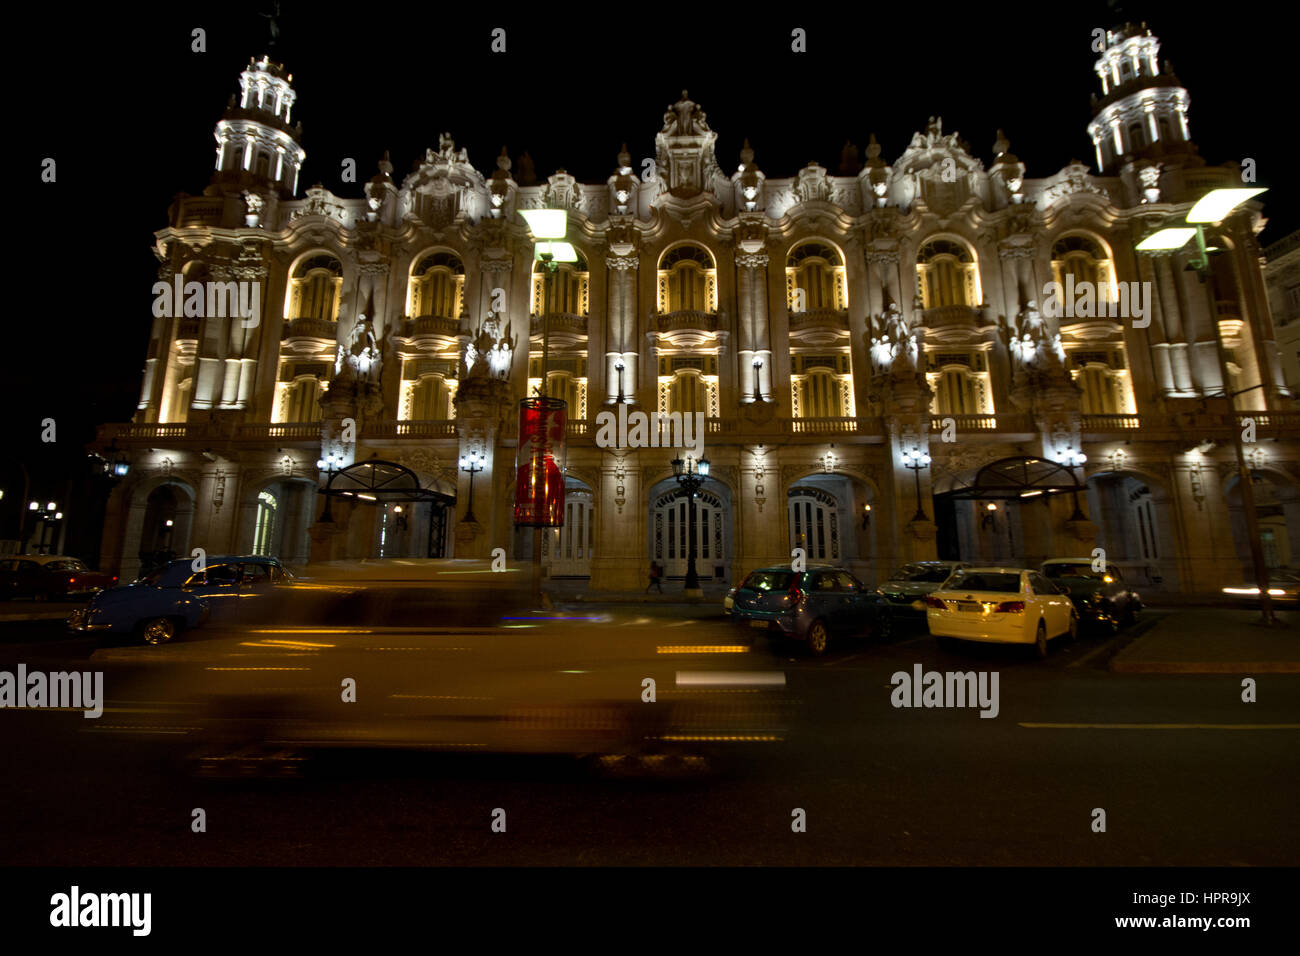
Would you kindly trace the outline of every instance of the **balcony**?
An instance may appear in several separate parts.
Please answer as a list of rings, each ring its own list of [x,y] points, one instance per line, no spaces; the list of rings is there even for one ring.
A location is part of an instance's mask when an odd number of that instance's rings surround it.
[[[834,417],[832,418],[797,418],[786,420],[783,430],[795,434],[879,434],[881,429],[881,418]]]
[[[452,420],[406,420],[404,421],[382,421],[365,423],[361,429],[361,437],[367,439],[422,438],[434,439],[439,438],[456,438],[456,423]]]
[[[951,328],[967,328],[974,329],[980,327],[982,323],[982,309],[966,305],[947,305],[924,310],[922,314],[922,324],[928,329]]]
[[[1141,421],[1140,416],[1133,414],[1083,414],[1081,418],[1081,430],[1088,432],[1106,432],[1141,429]]]
[[[337,341],[337,323],[333,321],[306,317],[300,317],[285,321],[282,339],[310,339],[331,342]]]
[[[696,310],[680,310],[675,312],[661,313],[654,316],[655,326],[658,331],[664,333],[688,331],[712,333],[717,331],[719,326],[719,317],[717,313],[712,313]]]
[[[957,414],[931,416],[931,432],[942,432],[948,421],[953,421],[957,432],[1002,432],[1025,433],[1034,431],[1029,416],[1024,414],[1000,413],[996,414]]]
[[[460,335],[461,331],[459,320],[443,316],[431,315],[424,315],[410,319],[404,324],[403,337],[414,339],[419,338],[432,338],[455,339]]]
[[[111,440],[115,439],[128,440],[170,440],[199,439],[205,437],[207,430],[207,422],[188,422],[167,424],[151,423],[120,423],[103,425],[100,433],[102,437]]]
[[[553,338],[556,334],[585,337],[587,333],[587,317],[569,313],[553,312],[549,314],[550,324],[550,333]],[[532,335],[537,336],[544,334],[543,315],[530,315],[530,329]]]
[[[236,431],[237,437],[244,440],[275,439],[318,440],[321,436],[321,421],[312,422],[266,423],[248,423],[239,425]]]

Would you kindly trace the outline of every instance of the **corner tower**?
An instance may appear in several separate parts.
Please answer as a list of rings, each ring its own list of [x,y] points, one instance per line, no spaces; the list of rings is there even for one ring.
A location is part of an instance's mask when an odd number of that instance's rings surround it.
[[[1096,151],[1096,162],[1100,172],[1114,176],[1126,162],[1138,157],[1151,158],[1169,153],[1190,152],[1190,133],[1187,116],[1191,100],[1166,62],[1163,74],[1159,68],[1159,41],[1145,25],[1125,24],[1122,28],[1106,33],[1106,47],[1093,67],[1102,85],[1102,97],[1093,96],[1093,117],[1087,129]]]
[[[214,132],[217,143],[216,169],[212,185],[232,189],[275,190],[281,198],[291,198],[295,193],[305,152],[300,145],[301,124],[291,127],[290,118],[296,95],[291,85],[293,75],[284,73],[284,67],[265,57],[252,61],[240,77],[240,94],[233,98]]]

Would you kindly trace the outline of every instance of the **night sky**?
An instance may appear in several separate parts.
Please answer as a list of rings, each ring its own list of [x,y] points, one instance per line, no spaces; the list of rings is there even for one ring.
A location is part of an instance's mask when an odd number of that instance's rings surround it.
[[[1191,96],[1190,125],[1202,156],[1212,165],[1254,156],[1270,224],[1260,238],[1265,246],[1300,226],[1300,213],[1288,173],[1293,82],[1289,26],[1260,19],[1210,22],[1187,6],[1167,3],[1083,4],[981,4],[913,3],[882,13],[883,4],[784,4],[760,21],[745,4],[530,5],[527,14],[484,4],[475,10],[431,4],[282,4],[277,45],[269,47],[268,0],[191,12],[174,5],[124,5],[74,17],[39,6],[11,35],[8,163],[19,205],[10,218],[11,311],[6,336],[4,447],[29,462],[36,485],[63,475],[99,422],[130,420],[138,393],[150,325],[153,235],[176,193],[200,194],[209,181],[215,154],[213,129],[251,56],[269,52],[292,72],[307,156],[299,191],[318,181],[345,197],[358,197],[384,149],[390,149],[398,182],[446,129],[485,175],[504,144],[514,161],[527,149],[541,180],[561,166],[584,182],[605,181],[625,140],[636,168],[649,156],[666,107],[687,88],[717,132],[718,163],[730,175],[746,135],[768,177],[788,177],[814,158],[835,174],[846,138],[864,148],[873,131],[891,163],[932,113],[943,116],[944,132],[958,131],[987,167],[999,126],[1034,179],[1052,174],[1074,157],[1091,165],[1089,93],[1101,91],[1092,70],[1091,29],[1146,20]],[[57,184],[40,183],[40,163],[45,156],[57,158]],[[490,53],[490,32],[497,25],[507,30],[507,53]],[[58,443],[40,444],[40,419],[58,421]],[[792,28],[808,30],[808,53],[790,52]],[[356,158],[358,184],[341,183],[341,160]],[[191,53],[191,29],[207,29],[207,53]],[[0,488],[13,483],[12,461],[0,470]]]

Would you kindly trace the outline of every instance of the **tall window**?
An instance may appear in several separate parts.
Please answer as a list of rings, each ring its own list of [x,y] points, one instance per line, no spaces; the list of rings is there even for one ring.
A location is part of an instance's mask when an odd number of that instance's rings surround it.
[[[836,561],[840,559],[840,544],[838,520],[838,503],[833,495],[819,488],[807,487],[798,487],[790,489],[788,501],[788,518],[791,549],[802,548],[809,559]]]
[[[669,411],[690,414],[702,412],[708,415],[708,406],[705,382],[701,374],[692,370],[684,370],[676,373],[670,386]]]
[[[412,390],[409,419],[418,421],[445,420],[450,417],[450,390],[444,377],[440,375],[429,375],[421,378]]]
[[[812,418],[823,418],[840,417],[842,413],[840,391],[840,384],[829,371],[819,370],[808,374],[802,383],[802,395],[799,404],[799,417]]]
[[[980,301],[979,283],[973,256],[964,245],[949,240],[935,239],[924,244],[917,255],[917,289],[925,309],[956,305],[977,306]]]
[[[792,311],[827,309],[841,310],[847,308],[846,281],[845,270],[842,259],[837,251],[826,244],[815,242],[806,242],[792,250],[786,261],[787,305]],[[799,304],[797,290],[803,290],[803,310],[797,309]]]
[[[1054,278],[1064,288],[1067,284],[1067,277],[1072,276],[1075,288],[1079,289],[1084,282],[1093,285],[1096,291],[1104,294],[1107,300],[1114,301],[1114,291],[1112,287],[1113,272],[1110,261],[1098,243],[1089,237],[1081,235],[1071,235],[1058,240],[1052,247],[1052,265]]]
[[[716,312],[716,267],[710,254],[699,246],[686,245],[676,247],[665,255],[661,261],[658,273],[660,311],[671,312],[687,310],[710,312]]]
[[[257,555],[268,556],[272,555],[274,546],[275,521],[278,504],[276,496],[268,491],[261,491],[258,496],[253,553]]]
[[[448,252],[439,252],[423,257],[412,270],[408,307],[409,314],[413,316],[435,316],[456,319],[462,316],[465,277],[463,264],[459,258]]]
[[[313,422],[322,420],[322,412],[319,400],[321,391],[319,379],[313,376],[299,378],[290,386],[286,400],[286,422]]]
[[[986,355],[978,351],[973,352],[927,353],[927,380],[934,394],[931,413],[939,415],[989,414],[993,412],[990,383],[988,376]]]
[[[586,316],[590,314],[589,291],[590,281],[587,263],[580,257],[576,263],[560,263],[552,280],[550,310],[552,314],[563,314]],[[532,315],[541,315],[545,307],[545,273],[543,264],[539,262],[534,266]]]
[[[294,270],[290,283],[290,302],[288,319],[305,318],[336,321],[342,284],[342,267],[338,259],[331,255],[325,254],[305,259]]]

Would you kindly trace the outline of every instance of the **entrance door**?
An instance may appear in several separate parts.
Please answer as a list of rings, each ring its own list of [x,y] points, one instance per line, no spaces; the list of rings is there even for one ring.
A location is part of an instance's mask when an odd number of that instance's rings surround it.
[[[689,553],[688,520],[688,499],[679,489],[663,494],[656,500],[653,515],[652,557],[664,566],[666,577],[685,577]],[[696,535],[696,569],[701,579],[706,580],[718,577],[718,569],[725,567],[725,509],[720,499],[710,492],[702,491],[696,495],[695,504]]]
[[[803,548],[806,559],[813,562],[838,563],[841,558],[837,498],[823,489],[810,486],[790,489],[788,500],[788,514],[791,548]]]
[[[566,491],[564,525],[556,529],[550,529],[544,540],[544,556],[549,558],[550,577],[589,577],[591,572],[591,560],[595,537],[593,520],[594,508],[591,492],[569,487]]]

